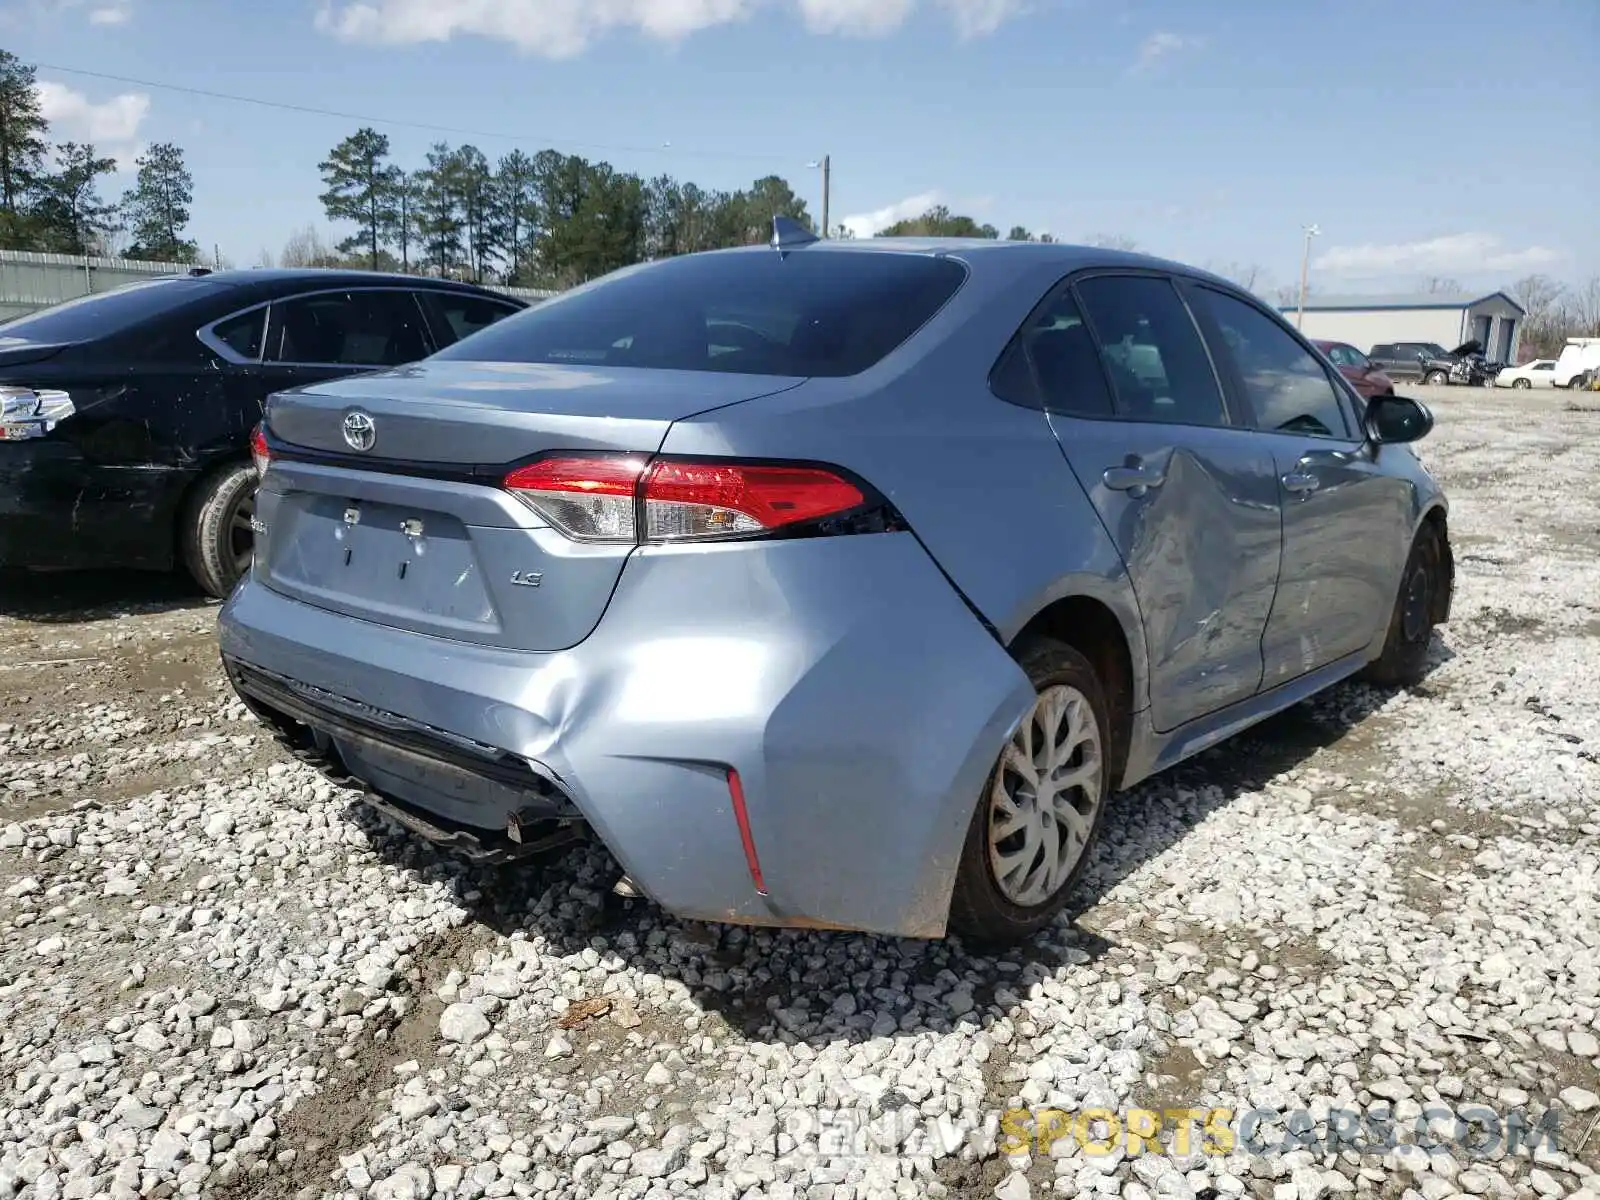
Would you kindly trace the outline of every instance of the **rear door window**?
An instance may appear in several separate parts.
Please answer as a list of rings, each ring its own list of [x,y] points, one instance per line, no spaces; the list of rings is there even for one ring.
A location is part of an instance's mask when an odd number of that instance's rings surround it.
[[[683,257],[627,268],[505,319],[439,354],[446,359],[612,366],[790,376],[849,376],[868,369],[901,345],[951,298],[967,276],[965,266],[952,258],[897,252],[804,248],[784,254],[765,249]]]
[[[420,292],[423,302],[432,305],[444,335],[443,345],[452,344],[522,310],[522,306],[477,296],[459,294],[443,291]]]
[[[1128,419],[1202,426],[1225,426],[1230,423],[1214,368],[1185,303],[1169,280],[1153,276],[1113,276],[1088,278],[1077,285],[1078,294],[1099,343],[1119,415]]]
[[[395,289],[355,289],[311,294],[274,302],[266,358],[269,362],[307,365],[398,366],[427,357],[431,351],[423,314],[411,292]]]

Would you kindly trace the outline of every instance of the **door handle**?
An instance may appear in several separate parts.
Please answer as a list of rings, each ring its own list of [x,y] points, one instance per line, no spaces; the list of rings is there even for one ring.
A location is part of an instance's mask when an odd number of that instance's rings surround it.
[[[1135,497],[1142,496],[1148,489],[1160,487],[1164,482],[1164,471],[1145,465],[1130,465],[1107,468],[1102,477],[1105,486],[1113,490],[1124,491]]]
[[[1304,496],[1316,491],[1320,487],[1320,482],[1316,475],[1300,472],[1292,472],[1282,476],[1282,483],[1287,491]]]

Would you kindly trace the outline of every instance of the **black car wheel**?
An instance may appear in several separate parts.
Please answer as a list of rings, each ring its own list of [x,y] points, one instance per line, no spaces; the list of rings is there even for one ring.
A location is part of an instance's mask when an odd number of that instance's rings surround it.
[[[1442,573],[1443,553],[1439,533],[1433,526],[1425,524],[1416,537],[1404,571],[1382,653],[1364,672],[1368,680],[1381,685],[1410,687],[1420,682],[1426,674],[1428,654],[1434,630],[1437,595],[1445,581]]]
[[[257,476],[250,463],[234,463],[223,467],[202,481],[188,499],[179,533],[184,564],[199,586],[214,598],[225,598],[250,566],[253,549],[252,523]]]

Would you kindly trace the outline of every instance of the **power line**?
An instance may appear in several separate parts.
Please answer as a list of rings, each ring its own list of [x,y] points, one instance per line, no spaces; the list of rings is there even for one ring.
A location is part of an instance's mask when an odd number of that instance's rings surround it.
[[[372,125],[385,125],[471,138],[500,140],[522,144],[558,145],[610,153],[670,155],[680,157],[773,163],[774,156],[732,152],[683,150],[670,145],[636,146],[590,142],[532,134],[513,134],[373,116],[217,91],[41,62],[36,62],[38,69],[79,76],[304,114],[330,117]]]

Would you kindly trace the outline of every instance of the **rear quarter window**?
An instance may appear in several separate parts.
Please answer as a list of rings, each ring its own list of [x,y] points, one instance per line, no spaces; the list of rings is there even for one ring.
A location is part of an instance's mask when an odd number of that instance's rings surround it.
[[[911,253],[837,250],[778,252],[762,249],[675,258],[620,272],[505,319],[436,354],[443,359],[614,366],[788,376],[848,376],[867,370],[901,345],[953,296],[966,278],[966,269],[958,260]]]

